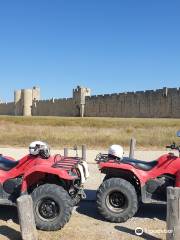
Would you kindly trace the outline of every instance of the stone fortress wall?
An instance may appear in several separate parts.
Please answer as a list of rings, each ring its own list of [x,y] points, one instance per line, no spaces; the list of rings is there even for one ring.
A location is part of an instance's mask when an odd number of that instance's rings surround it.
[[[165,88],[159,89],[154,91],[152,90],[133,92],[122,93],[116,94],[111,94],[99,95],[86,98],[85,112],[85,116],[96,117],[94,116],[101,117],[128,117],[163,118],[180,118],[180,88]]]
[[[14,115],[14,102],[5,103],[1,102],[0,105],[0,115]]]
[[[156,90],[152,90],[133,92],[99,95],[91,96],[91,89],[77,86],[79,87],[73,90],[73,94],[72,98],[68,98],[44,100],[40,100],[40,89],[36,87],[32,89],[24,89],[15,91],[14,96],[14,102],[6,103],[0,103],[0,115],[40,116],[67,116],[103,117],[134,117],[157,118],[180,118],[180,88],[165,88]]]
[[[75,116],[84,116],[85,97],[90,96],[91,89],[87,88],[82,88],[78,86],[76,89],[73,89],[73,94],[72,98],[68,98],[56,99],[53,98],[49,100],[45,100],[33,101],[32,110],[32,115],[37,116]]]

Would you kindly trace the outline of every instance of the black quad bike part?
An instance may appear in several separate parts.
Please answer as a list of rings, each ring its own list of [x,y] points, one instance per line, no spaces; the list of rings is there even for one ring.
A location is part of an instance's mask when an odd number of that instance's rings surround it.
[[[111,222],[117,222],[119,223],[127,221],[130,218],[134,216],[138,209],[138,199],[137,194],[133,185],[127,181],[123,179],[119,178],[111,178],[109,179],[104,181],[99,188],[97,192],[97,207],[100,214],[106,219]]]
[[[18,161],[11,160],[5,157],[0,154],[0,169],[5,171],[9,171],[10,170],[18,165]]]
[[[45,184],[38,187],[33,191],[31,195],[33,200],[34,212],[36,225],[38,229],[50,231],[53,231],[61,229],[69,220],[71,215],[72,209],[72,200],[68,193],[60,186],[53,184]]]

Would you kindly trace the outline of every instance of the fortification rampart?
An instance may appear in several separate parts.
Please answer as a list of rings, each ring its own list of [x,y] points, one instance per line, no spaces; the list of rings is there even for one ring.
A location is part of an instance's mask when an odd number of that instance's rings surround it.
[[[165,88],[163,89],[142,91],[122,93],[116,94],[109,94],[86,97],[85,112],[85,116],[93,117],[97,116],[104,117],[148,117],[153,118],[157,117],[162,118],[180,118],[180,88]]]
[[[35,87],[31,89],[16,90],[14,94],[14,103],[0,103],[0,115],[4,115],[45,116],[64,116],[109,117],[134,117],[157,118],[180,118],[180,88],[167,88],[152,90],[112,94],[99,95],[91,96],[91,90],[88,88],[78,87],[72,91],[73,93],[72,98],[68,98],[44,100],[40,100],[40,89]]]
[[[46,100],[34,101],[32,109],[32,115],[37,116],[79,116],[80,112],[79,108],[76,104],[75,100],[72,98],[64,98],[62,99],[56,99]]]
[[[10,102],[8,103],[0,103],[0,115],[14,115],[14,102]]]

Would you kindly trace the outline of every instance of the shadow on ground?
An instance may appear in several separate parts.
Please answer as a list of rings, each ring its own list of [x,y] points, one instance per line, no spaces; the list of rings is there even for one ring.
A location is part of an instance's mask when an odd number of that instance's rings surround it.
[[[1,205],[0,208],[0,220],[7,221],[11,219],[12,219],[12,221],[18,224],[18,219],[17,208],[12,206]]]
[[[13,222],[18,224],[18,218],[17,211],[16,207],[8,206],[2,206],[4,205],[0,206],[0,220],[6,221],[11,220]],[[1,236],[7,237],[10,240],[21,239],[20,233],[21,232],[17,231],[10,226],[8,226],[9,223],[7,221],[7,225],[2,225],[0,227],[0,238],[1,240]]]
[[[19,240],[18,239],[20,240],[21,238],[20,232],[19,232],[12,228],[8,226],[2,225],[4,226],[0,226],[0,237],[2,236],[6,237],[10,240],[15,240],[15,239]]]
[[[166,221],[166,204],[142,204],[139,209],[136,215],[135,216],[135,217],[144,218],[148,218],[153,219],[151,218],[156,218],[160,220]]]
[[[140,218],[150,218],[148,219],[156,218],[160,220],[166,221],[166,204],[141,204],[141,205],[135,217]],[[88,198],[83,201],[81,201],[80,205],[77,207],[76,211],[81,214],[86,215],[92,218],[98,219],[99,220],[103,220],[103,219],[99,214],[97,211],[96,206],[95,198],[96,194],[96,190],[86,190],[87,197]]]

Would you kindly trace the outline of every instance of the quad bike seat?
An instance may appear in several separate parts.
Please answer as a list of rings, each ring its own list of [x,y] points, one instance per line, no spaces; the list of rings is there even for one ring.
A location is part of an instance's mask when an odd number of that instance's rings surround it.
[[[18,161],[14,161],[7,158],[1,155],[0,156],[0,170],[8,171],[15,167],[18,163]]]
[[[129,164],[133,166],[138,169],[146,171],[149,171],[150,170],[157,165],[158,161],[155,160],[150,162],[143,161],[134,159],[126,158],[126,157],[122,159],[121,162],[121,163],[128,164]]]

